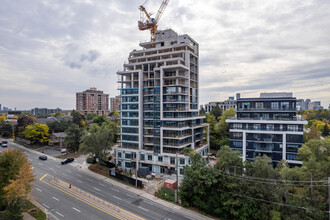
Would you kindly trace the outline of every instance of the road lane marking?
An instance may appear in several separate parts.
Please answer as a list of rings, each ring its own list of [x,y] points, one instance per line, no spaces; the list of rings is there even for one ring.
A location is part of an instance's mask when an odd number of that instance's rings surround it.
[[[93,187],[95,190],[100,191],[101,191],[101,190],[95,187]]]
[[[137,207],[145,211],[149,211],[149,210],[144,208],[140,206]]]
[[[113,197],[117,199],[122,200],[121,198],[114,196]]]
[[[151,202],[143,200],[145,201],[143,202],[150,204],[151,205],[155,205]]]
[[[68,170],[66,171],[72,173],[72,171]]]
[[[79,180],[75,180],[78,181],[76,182],[83,183],[83,182]]]
[[[86,179],[90,181],[94,181],[94,180],[87,178]]]
[[[93,207],[98,210],[110,215],[118,219],[123,219],[119,216],[117,216],[111,213],[96,206],[74,195],[55,186],[51,184],[46,182],[43,179],[49,174],[44,174],[39,180],[44,183],[51,187],[52,187],[74,198],[84,203]],[[121,211],[126,212],[132,215],[137,217],[137,219],[140,219],[145,220],[145,219],[130,212],[126,210],[119,208],[119,207],[112,204],[114,206],[121,210]],[[110,202],[109,204],[111,204]]]
[[[41,204],[44,206],[49,209],[50,207],[45,204]]]
[[[59,201],[59,199],[55,197],[52,197],[53,199]]]
[[[80,213],[81,211],[73,207],[72,206],[73,209]]]
[[[113,191],[119,192],[119,190],[115,189],[112,188]]]
[[[56,211],[54,212],[63,217],[64,217],[62,214]]]
[[[82,177],[82,175],[78,174],[76,174],[77,176]]]
[[[42,190],[38,188],[36,188],[38,191],[42,192]]]
[[[105,187],[105,185],[100,183],[97,183],[100,185]]]
[[[44,164],[39,163],[38,164],[42,166]]]
[[[51,170],[55,170],[53,168],[49,168]]]
[[[125,194],[130,197],[135,197],[129,194]]]

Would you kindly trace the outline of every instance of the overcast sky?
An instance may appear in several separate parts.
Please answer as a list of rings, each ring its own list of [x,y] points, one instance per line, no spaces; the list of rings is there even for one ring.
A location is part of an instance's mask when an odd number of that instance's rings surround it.
[[[240,92],[242,97],[256,97],[261,92],[291,92],[298,98],[318,100],[327,108],[330,102],[330,0],[324,0],[171,0],[159,23],[159,29],[171,28],[180,34],[188,34],[200,44],[200,105],[212,101],[221,101]],[[90,87],[96,87],[113,96],[118,95],[117,71],[122,70],[130,51],[139,48],[138,43],[150,39],[149,31],[138,31],[137,24],[140,15],[138,6],[145,1],[131,0],[23,0],[1,0],[0,7],[0,104],[11,108],[26,109],[37,107],[71,109],[75,108],[75,92],[84,90]],[[156,12],[161,2],[160,0],[150,0],[147,10]]]

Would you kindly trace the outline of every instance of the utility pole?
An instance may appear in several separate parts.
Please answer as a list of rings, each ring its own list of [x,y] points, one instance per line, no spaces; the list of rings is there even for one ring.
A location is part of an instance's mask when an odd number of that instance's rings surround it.
[[[139,156],[139,152],[137,152],[136,155],[136,167],[135,172],[136,170],[135,174],[136,178],[135,185],[137,189],[137,179],[138,181],[137,176],[139,164],[138,158]]]
[[[178,203],[178,185],[179,187],[178,178],[178,153],[176,153],[176,182],[177,184],[176,189],[175,193],[176,191],[175,196],[175,202]]]

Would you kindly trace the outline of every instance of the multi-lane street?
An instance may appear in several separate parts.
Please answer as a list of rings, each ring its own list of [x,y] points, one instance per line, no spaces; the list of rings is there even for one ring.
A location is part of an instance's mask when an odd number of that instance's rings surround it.
[[[105,181],[100,179],[81,171],[77,163],[61,165],[59,161],[49,157],[46,161],[39,160],[39,154],[31,151],[24,151],[33,167],[34,174],[36,175],[32,195],[36,201],[45,207],[49,211],[51,215],[59,219],[84,219],[88,220],[107,219],[118,219],[118,218],[70,195],[56,188],[46,184],[39,180],[46,174],[53,176],[68,183],[105,201],[115,205],[137,216],[147,219],[153,219],[157,220],[162,219],[191,219],[179,213],[175,213],[172,209],[160,205],[152,201],[148,200]],[[9,141],[9,148],[13,148],[20,149],[18,144]],[[6,150],[1,147],[0,151]]]

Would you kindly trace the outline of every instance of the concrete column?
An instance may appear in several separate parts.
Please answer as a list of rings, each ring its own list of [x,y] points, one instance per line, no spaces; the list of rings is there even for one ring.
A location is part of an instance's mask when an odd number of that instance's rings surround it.
[[[282,160],[286,160],[286,133],[284,133],[282,137]]]
[[[246,133],[247,132],[243,131],[243,138],[242,142],[243,142],[242,150],[243,158],[242,157],[243,161],[243,163],[246,159]]]

